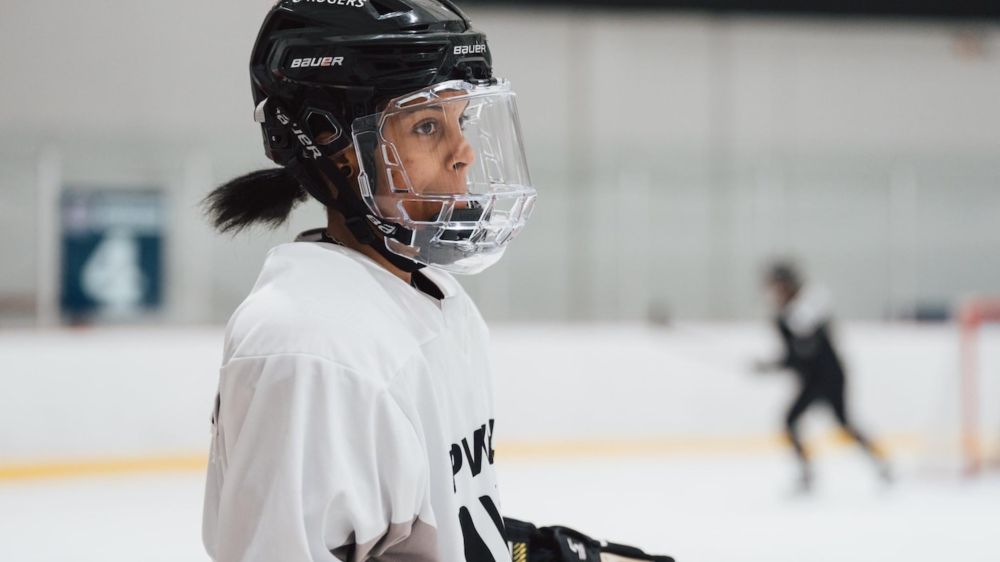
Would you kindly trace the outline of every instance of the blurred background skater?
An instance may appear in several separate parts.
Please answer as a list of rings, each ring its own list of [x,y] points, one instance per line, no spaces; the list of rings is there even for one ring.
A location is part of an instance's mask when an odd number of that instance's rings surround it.
[[[848,416],[845,387],[846,381],[845,371],[831,337],[831,310],[829,294],[823,287],[804,284],[798,269],[790,262],[779,261],[770,265],[765,275],[765,284],[770,302],[776,314],[775,322],[784,350],[783,356],[776,360],[762,360],[755,363],[754,370],[760,373],[791,369],[799,378],[799,392],[789,408],[786,417],[786,432],[800,464],[801,469],[797,492],[810,492],[814,482],[813,468],[799,431],[799,420],[812,405],[825,402],[832,410],[840,427],[860,445],[875,464],[880,478],[887,483],[891,482],[891,472],[886,458],[852,422]]]

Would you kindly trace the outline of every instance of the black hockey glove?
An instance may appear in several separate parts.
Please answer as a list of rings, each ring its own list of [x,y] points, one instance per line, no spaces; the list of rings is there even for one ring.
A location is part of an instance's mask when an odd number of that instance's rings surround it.
[[[637,548],[619,544],[598,541],[570,528],[559,526],[554,526],[538,528],[530,523],[509,518],[503,518],[511,550],[513,562],[674,562],[673,557],[658,555],[650,555]]]

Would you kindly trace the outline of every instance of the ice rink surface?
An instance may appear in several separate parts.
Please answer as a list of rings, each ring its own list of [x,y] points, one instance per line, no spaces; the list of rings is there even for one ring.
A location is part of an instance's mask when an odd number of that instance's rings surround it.
[[[595,537],[638,545],[651,552],[668,553],[685,562],[729,562],[747,560],[774,562],[824,562],[904,560],[908,562],[996,562],[1000,557],[1000,473],[973,480],[923,476],[902,470],[892,487],[881,486],[865,459],[851,449],[837,449],[817,458],[817,489],[809,496],[792,495],[793,464],[784,451],[737,455],[646,455],[536,459],[498,457],[504,514],[540,523],[572,526]],[[22,562],[171,562],[208,560],[199,543],[203,476],[200,472],[175,473],[0,483],[0,560]]]

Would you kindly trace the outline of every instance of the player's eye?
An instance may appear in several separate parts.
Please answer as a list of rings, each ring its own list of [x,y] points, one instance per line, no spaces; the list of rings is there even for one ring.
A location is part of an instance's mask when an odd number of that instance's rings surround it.
[[[412,128],[413,132],[419,135],[428,136],[434,135],[438,130],[438,124],[436,119],[429,118],[421,121]]]

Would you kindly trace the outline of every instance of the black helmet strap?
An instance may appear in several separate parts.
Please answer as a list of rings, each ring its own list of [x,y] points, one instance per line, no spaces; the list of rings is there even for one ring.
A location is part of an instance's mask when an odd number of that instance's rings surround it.
[[[287,117],[288,113],[276,105],[273,110],[279,126],[288,129],[287,133],[294,137],[304,150],[289,150],[281,163],[299,182],[311,196],[327,207],[336,210],[344,216],[347,227],[358,242],[370,246],[400,270],[410,273],[423,269],[424,265],[389,251],[382,239],[391,238],[406,245],[412,244],[414,232],[398,224],[380,219],[372,214],[360,197],[350,179],[326,157],[337,151],[328,146],[319,146],[311,136],[294,121]],[[328,179],[337,189],[337,197],[333,197],[326,183]]]

